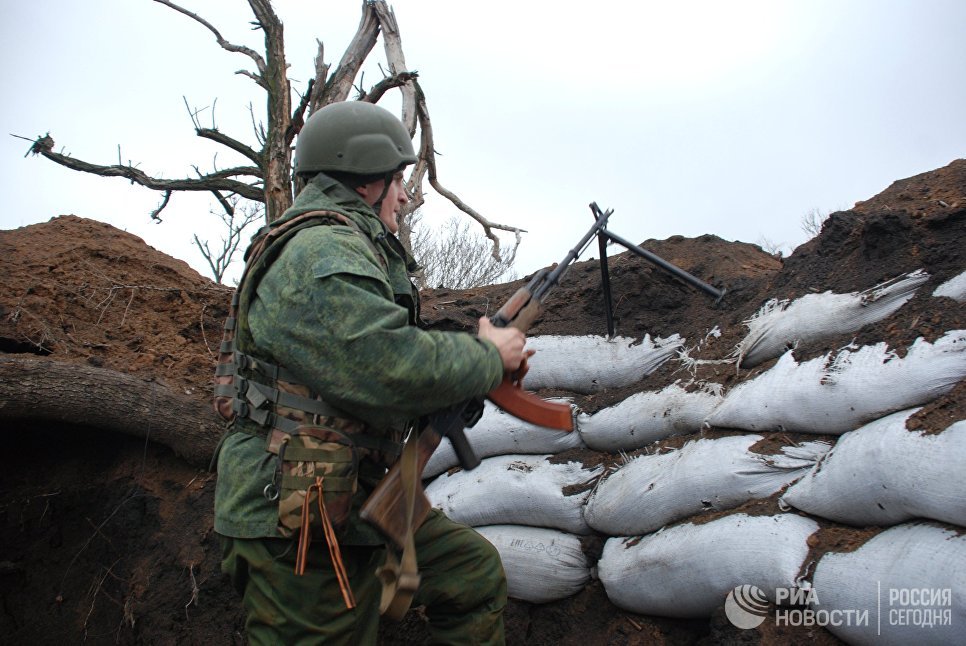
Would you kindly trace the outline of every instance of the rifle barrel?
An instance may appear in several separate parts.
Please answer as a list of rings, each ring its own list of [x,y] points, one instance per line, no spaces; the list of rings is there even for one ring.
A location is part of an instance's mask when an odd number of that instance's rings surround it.
[[[631,242],[605,228],[600,234],[623,246],[670,273],[719,300],[724,296],[725,292],[712,286],[673,264]]]
[[[548,291],[557,284],[577,257],[584,251],[591,240],[602,231],[606,231],[605,227],[609,216],[613,213],[612,209],[600,214],[594,224],[573,249],[571,249],[568,253],[546,277],[540,286],[534,290],[533,297],[540,303]],[[590,206],[595,211],[595,215],[600,212],[595,203]]]

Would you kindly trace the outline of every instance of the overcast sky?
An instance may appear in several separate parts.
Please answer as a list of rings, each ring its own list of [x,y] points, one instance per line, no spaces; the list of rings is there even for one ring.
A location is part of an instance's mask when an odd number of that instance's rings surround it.
[[[409,68],[419,72],[433,121],[441,182],[489,219],[528,229],[516,266],[521,276],[560,259],[591,224],[590,201],[615,210],[610,228],[630,240],[711,234],[730,240],[781,245],[788,252],[807,238],[800,221],[810,211],[832,212],[873,196],[896,180],[943,166],[966,155],[966,3],[961,0],[812,0],[548,3],[511,1],[396,0],[394,7]],[[265,98],[250,79],[233,72],[253,68],[249,58],[222,50],[203,26],[151,0],[2,0],[4,9],[1,44],[5,98],[0,109],[5,133],[33,137],[50,132],[58,150],[95,164],[134,163],[149,174],[171,178],[193,176],[192,165],[227,167],[237,162],[227,150],[195,136],[184,103],[203,109],[202,122],[220,129],[255,146],[248,104],[261,119]],[[192,241],[193,232],[216,241],[221,229],[206,195],[175,194],[159,225],[148,218],[161,195],[118,178],[102,178],[69,170],[40,157],[23,158],[30,142],[3,136],[0,229],[12,229],[68,213],[108,222],[209,274]],[[311,75],[317,38],[325,43],[326,61],[337,62],[359,23],[360,1],[275,0],[274,7],[283,22],[293,87],[302,90]],[[250,29],[251,12],[244,0],[183,0],[181,4],[210,20],[229,41],[261,50],[261,34]],[[435,219],[456,211],[438,198],[424,209]],[[379,69],[370,65],[363,81],[367,87],[379,79]]]

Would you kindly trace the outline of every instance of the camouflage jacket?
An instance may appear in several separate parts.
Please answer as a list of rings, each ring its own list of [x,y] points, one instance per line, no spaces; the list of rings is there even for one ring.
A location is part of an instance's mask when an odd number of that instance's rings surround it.
[[[321,173],[309,183],[283,218],[318,210],[336,211],[351,219],[361,232],[344,225],[313,226],[296,233],[263,276],[247,311],[247,323],[259,355],[290,370],[306,386],[330,403],[365,423],[369,433],[386,436],[419,416],[492,390],[502,379],[502,364],[496,347],[468,333],[430,331],[418,328],[418,295],[408,275],[416,263],[361,198]],[[264,431],[248,419],[238,419],[219,452],[215,504],[215,530],[224,535],[240,538],[277,537],[278,505],[262,493],[275,474],[278,457],[266,451]],[[343,544],[376,544],[382,542],[374,530],[358,519],[358,508],[381,473],[361,473],[362,484]],[[371,239],[373,247],[361,238],[360,232]],[[374,257],[373,246],[383,258]]]

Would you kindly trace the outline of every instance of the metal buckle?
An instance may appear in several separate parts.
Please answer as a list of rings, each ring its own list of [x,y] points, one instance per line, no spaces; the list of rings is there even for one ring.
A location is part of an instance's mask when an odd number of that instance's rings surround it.
[[[271,502],[277,501],[280,495],[280,491],[275,482],[270,482],[265,486],[263,490],[263,494],[268,501]]]

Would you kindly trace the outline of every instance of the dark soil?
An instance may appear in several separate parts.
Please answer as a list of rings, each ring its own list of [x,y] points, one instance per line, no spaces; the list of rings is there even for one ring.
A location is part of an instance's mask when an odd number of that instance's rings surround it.
[[[228,644],[243,641],[243,615],[236,595],[218,568],[220,549],[212,528],[213,475],[200,464],[188,464],[164,446],[84,426],[81,419],[56,424],[35,422],[31,410],[11,411],[0,401],[5,447],[0,482],[0,631],[6,643]],[[728,293],[719,304],[628,252],[609,259],[617,333],[629,337],[682,335],[694,359],[727,360],[746,332],[744,323],[770,298],[793,299],[808,293],[860,291],[905,272],[923,268],[932,275],[916,297],[888,318],[852,334],[822,340],[796,350],[798,358],[810,358],[850,344],[886,342],[900,354],[919,336],[933,341],[947,331],[966,328],[966,305],[930,296],[935,287],[966,269],[966,160],[901,181],[850,210],[830,215],[820,235],[781,260],[755,246],[707,236],[645,241],[642,246]],[[205,401],[230,292],[131,235],[100,222],[63,215],[46,223],[0,232],[3,288],[0,292],[0,359],[43,355],[53,360],[96,366],[146,376]],[[710,619],[689,621],[639,616],[612,606],[597,581],[572,598],[540,606],[512,600],[505,619],[509,644],[751,644],[838,643],[823,630],[761,628],[748,632],[733,628],[720,611]],[[578,262],[550,298],[531,334],[605,334],[604,304],[598,260]],[[513,283],[460,291],[440,290],[424,292],[423,315],[429,324],[441,329],[472,329],[478,316],[491,313],[528,278]],[[689,375],[673,360],[635,385],[574,399],[591,413],[643,390],[656,390]],[[953,392],[933,402],[910,420],[909,427],[935,433],[966,417],[963,382]],[[813,537],[813,553],[854,549],[879,528],[843,528],[821,520],[822,530]],[[402,624],[383,628],[382,644],[425,643],[428,633],[418,608]],[[696,376],[730,387],[771,367],[769,362],[752,370],[738,370],[733,363],[702,364]],[[621,456],[585,452],[577,457],[589,464],[615,464]],[[738,512],[775,513],[778,500],[750,502]],[[795,438],[771,437],[756,449],[769,454]],[[585,540],[588,554],[595,559],[604,537]],[[709,429],[707,437],[732,433],[724,429]],[[695,437],[669,439],[668,445]]]

